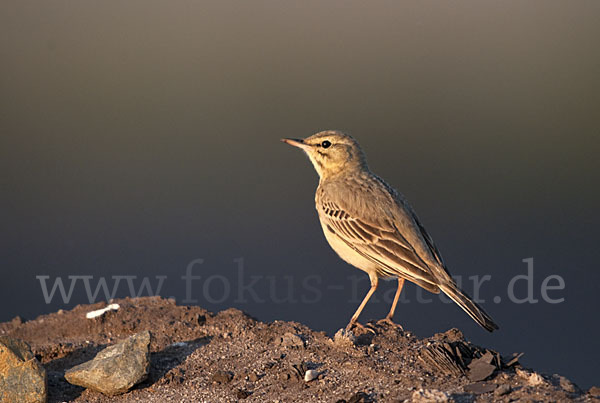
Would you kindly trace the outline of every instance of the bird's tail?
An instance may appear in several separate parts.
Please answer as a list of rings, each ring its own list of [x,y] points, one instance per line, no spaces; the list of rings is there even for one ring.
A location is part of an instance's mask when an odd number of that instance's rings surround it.
[[[491,332],[496,329],[499,329],[498,325],[494,323],[490,316],[466,294],[458,288],[458,287],[453,281],[451,283],[439,286],[442,291],[457,304],[474,320],[483,328]]]

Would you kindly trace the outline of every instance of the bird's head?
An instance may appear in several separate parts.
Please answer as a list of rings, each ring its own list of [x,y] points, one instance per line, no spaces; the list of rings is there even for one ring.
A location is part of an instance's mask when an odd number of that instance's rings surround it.
[[[308,156],[317,172],[322,179],[342,173],[348,173],[353,171],[366,169],[366,159],[364,154],[357,141],[352,137],[339,131],[331,130],[327,130],[315,134],[304,139],[282,139],[282,141],[288,144],[303,149]]]

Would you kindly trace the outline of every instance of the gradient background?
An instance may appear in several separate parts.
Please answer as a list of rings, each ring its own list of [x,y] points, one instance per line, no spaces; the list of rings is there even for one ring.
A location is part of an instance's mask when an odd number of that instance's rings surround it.
[[[28,318],[87,302],[81,285],[67,307],[59,301],[46,306],[36,275],[169,276],[160,295],[184,299],[185,287],[180,278],[191,259],[204,258],[206,263],[194,271],[198,276],[223,275],[237,285],[234,259],[243,256],[247,275],[270,276],[285,294],[288,280],[299,293],[303,276],[322,275],[322,288],[335,283],[345,289],[324,293],[319,304],[236,302],[233,297],[212,305],[202,296],[202,281],[195,283],[193,297],[211,311],[236,306],[263,320],[294,320],[331,332],[345,325],[355,309],[349,277],[364,276],[359,298],[368,290],[367,277],[339,260],[324,241],[312,202],[318,178],[304,155],[278,141],[282,137],[304,137],[329,127],[348,131],[361,141],[373,170],[406,195],[437,243],[453,275],[491,274],[493,279],[482,288],[483,305],[501,326],[501,331],[488,335],[453,304],[401,304],[395,318],[421,337],[457,326],[473,341],[508,353],[524,351],[523,363],[549,373],[559,372],[585,387],[597,384],[600,371],[598,236],[600,121],[600,3],[596,1],[501,1],[323,2],[77,1],[4,1],[0,3],[0,229],[2,276],[0,286],[1,322],[18,315]],[[511,277],[527,272],[522,259],[535,258],[535,297],[545,276],[558,273],[566,280],[565,290],[550,294],[567,299],[562,304],[512,304],[505,295]],[[380,299],[366,308],[362,320],[384,317],[389,305]],[[415,286],[407,286],[406,295],[414,300]],[[384,282],[379,297],[395,286]],[[505,297],[499,305],[492,302],[493,296]]]

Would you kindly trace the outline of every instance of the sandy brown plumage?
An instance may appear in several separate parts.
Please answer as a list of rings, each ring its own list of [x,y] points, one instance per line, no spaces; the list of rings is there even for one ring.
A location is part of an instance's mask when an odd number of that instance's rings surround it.
[[[492,331],[498,327],[482,309],[460,290],[450,275],[436,246],[407,201],[389,185],[369,170],[364,154],[356,141],[352,137],[337,131],[323,131],[303,140],[284,139],[287,143],[303,149],[309,157],[320,177],[315,199],[316,207],[326,239],[342,259],[367,273],[371,280],[372,287],[347,326],[353,326],[366,303],[377,287],[379,278],[398,277],[398,288],[390,311],[385,320],[391,321],[404,281],[408,280],[433,293],[443,292],[466,311],[475,321],[487,330]]]

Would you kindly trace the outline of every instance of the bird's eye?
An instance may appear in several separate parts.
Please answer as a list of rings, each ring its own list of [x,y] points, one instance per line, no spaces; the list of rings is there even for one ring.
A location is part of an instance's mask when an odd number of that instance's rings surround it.
[[[321,144],[321,145],[323,148],[327,148],[331,146],[331,142],[327,140],[324,140]]]

